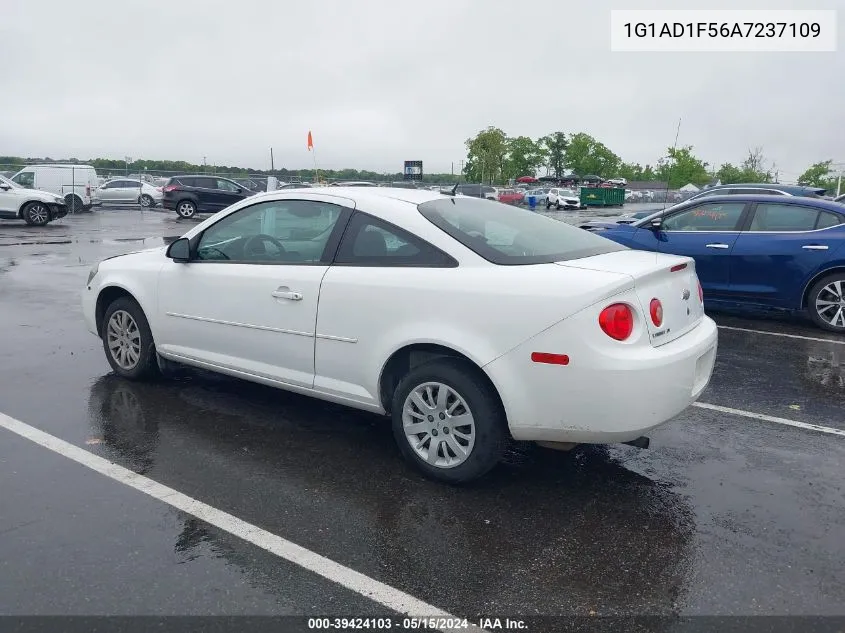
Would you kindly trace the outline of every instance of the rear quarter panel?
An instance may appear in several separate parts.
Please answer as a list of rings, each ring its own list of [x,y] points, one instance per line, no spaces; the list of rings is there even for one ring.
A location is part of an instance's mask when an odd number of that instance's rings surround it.
[[[434,343],[456,350],[482,367],[524,341],[598,300],[632,284],[628,275],[582,270],[570,270],[554,264],[531,266],[501,266],[454,268],[377,268],[334,266],[329,269],[321,285],[315,349],[315,387],[368,404],[379,404],[378,383],[384,365],[395,351],[412,343]]]

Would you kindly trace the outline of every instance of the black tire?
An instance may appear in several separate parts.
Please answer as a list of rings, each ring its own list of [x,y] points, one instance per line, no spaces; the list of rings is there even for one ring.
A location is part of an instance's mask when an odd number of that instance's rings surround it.
[[[46,204],[35,201],[25,205],[22,210],[22,217],[27,224],[31,226],[46,226],[51,220],[51,216],[50,211]]]
[[[551,203],[547,201],[546,206],[546,210],[550,210],[551,206]]]
[[[139,198],[138,202],[142,207],[147,208],[153,208],[155,205],[155,201],[150,195],[146,194],[142,194]]]
[[[197,213],[197,209],[196,204],[189,200],[182,200],[177,203],[176,207],[176,211],[179,216],[184,219],[190,219],[194,217]]]
[[[811,288],[808,294],[806,309],[813,322],[819,327],[828,331],[845,334],[845,272],[839,271],[826,276],[817,281]],[[824,312],[824,316],[818,312],[817,300],[837,302],[836,287],[827,288],[838,281],[840,290],[838,297],[840,313],[836,311],[835,306],[826,306],[831,308]],[[826,316],[831,319],[835,319],[835,325],[824,318]]]
[[[465,483],[482,477],[498,464],[508,443],[509,437],[505,413],[495,390],[477,368],[460,359],[444,358],[415,367],[401,381],[394,392],[391,409],[394,436],[402,456],[429,478],[453,484]],[[475,426],[475,440],[469,454],[461,464],[450,467],[432,465],[416,453],[404,431],[403,408],[406,400],[413,390],[427,382],[441,383],[459,394],[472,414]],[[441,428],[441,442],[449,433],[448,429]]]
[[[74,194],[67,194],[65,197],[65,202],[68,209],[68,213],[80,213],[84,212],[84,204],[82,200],[78,195]]]
[[[137,302],[129,297],[120,297],[109,305],[104,315],[101,328],[101,337],[106,357],[115,374],[130,380],[146,380],[157,378],[160,374],[153,337],[147,320],[143,311]],[[121,365],[116,355],[110,348],[110,339],[109,335],[110,325],[113,315],[119,312],[127,313],[134,322],[139,336],[139,350],[137,362],[131,367]]]
[[[561,210],[561,205],[558,201],[556,204],[556,210]]]

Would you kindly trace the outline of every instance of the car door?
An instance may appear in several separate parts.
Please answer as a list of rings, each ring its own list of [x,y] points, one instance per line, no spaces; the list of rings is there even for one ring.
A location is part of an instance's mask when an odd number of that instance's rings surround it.
[[[197,197],[198,203],[198,210],[206,212],[216,212],[222,210],[225,206],[221,191],[217,189],[217,179],[213,177],[203,176],[192,177],[193,185],[193,191]]]
[[[246,188],[228,180],[218,178],[216,181],[216,190],[217,188],[221,209],[225,208],[241,200],[248,195],[249,192]]]
[[[0,179],[0,217],[12,218],[16,218],[20,206],[21,198],[15,193],[15,189],[9,184]]]
[[[426,300],[420,305],[420,296],[436,296],[439,289],[451,282],[457,262],[434,246],[398,227],[360,211],[355,211],[347,227],[337,254],[322,283],[315,341],[315,389],[344,399],[375,406],[380,404],[378,383],[383,364],[393,351],[385,346],[396,338],[387,334],[398,329],[407,341],[420,334],[413,326],[413,320],[437,319],[432,314],[448,314],[448,308]]]
[[[164,355],[212,368],[303,388],[313,387],[315,330],[320,286],[354,202],[332,196],[318,195],[308,200],[280,200],[260,202],[227,215],[192,240],[193,257],[188,263],[166,262],[160,273],[157,339],[157,347]]]
[[[796,309],[800,307],[805,286],[843,243],[842,215],[807,204],[775,202],[756,202],[746,223],[746,227],[735,242],[730,263],[731,292],[745,301],[768,306]]]
[[[703,201],[668,215],[663,220],[659,230],[639,229],[636,233],[637,242],[646,244],[648,250],[693,257],[696,262],[696,270],[706,295],[717,299],[729,295],[730,258],[732,249],[739,234],[739,227],[748,204],[744,201],[730,202],[711,202]]]

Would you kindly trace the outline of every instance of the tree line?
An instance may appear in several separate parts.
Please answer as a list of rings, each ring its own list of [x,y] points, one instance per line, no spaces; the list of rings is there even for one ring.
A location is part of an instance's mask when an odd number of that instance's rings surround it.
[[[736,164],[727,162],[717,167],[694,155],[694,146],[667,148],[667,153],[652,165],[626,162],[603,143],[588,134],[581,132],[569,134],[559,131],[534,139],[524,136],[511,137],[499,128],[490,126],[465,142],[468,155],[463,173],[469,181],[495,184],[525,176],[545,175],[560,178],[569,174],[581,176],[592,175],[607,179],[624,178],[630,181],[654,181],[668,183],[669,189],[676,189],[690,183],[699,186],[718,180],[724,183],[775,182],[779,179],[777,166],[766,158],[761,147],[748,149],[744,159]],[[827,160],[810,166],[799,178],[800,183],[836,191],[836,182],[831,169],[833,161]]]

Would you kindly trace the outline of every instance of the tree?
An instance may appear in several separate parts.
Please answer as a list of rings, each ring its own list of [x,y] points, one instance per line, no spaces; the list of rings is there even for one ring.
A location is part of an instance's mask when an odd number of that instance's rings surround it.
[[[570,137],[565,153],[565,165],[579,175],[597,175],[601,177],[608,178],[616,176],[621,164],[621,159],[603,144],[586,133],[578,133]]]
[[[811,165],[798,179],[799,184],[815,187],[824,188],[830,191],[836,191],[836,178],[833,177],[832,168],[833,160],[826,160]]]
[[[494,183],[501,177],[508,150],[506,134],[499,128],[491,126],[478,133],[476,137],[465,140],[468,153],[468,157],[464,172],[468,180],[476,182],[487,182]]]
[[[537,169],[544,164],[545,158],[545,154],[541,147],[534,141],[530,138],[525,136],[514,137],[507,139],[507,145],[508,155],[506,163],[505,177],[510,178],[516,178],[526,175],[534,176]]]
[[[773,181],[772,170],[766,170],[766,160],[761,147],[757,147],[753,149],[748,148],[748,154],[742,165],[742,172],[740,176],[741,179],[735,182],[768,182]]]
[[[670,189],[677,189],[689,183],[700,185],[709,182],[711,178],[707,170],[707,163],[699,159],[692,154],[693,146],[688,146],[680,148],[668,148],[668,158],[661,159],[658,164],[657,175],[661,181],[667,182]]]
[[[643,177],[644,171],[642,166],[636,163],[630,163],[622,162],[617,173],[618,177],[624,178],[628,181],[638,181],[647,180]]]
[[[561,177],[564,172],[566,151],[569,143],[565,133],[557,131],[538,139],[537,143],[543,151],[547,161],[546,163],[548,171],[557,178]]]
[[[743,179],[744,173],[743,169],[730,163],[724,163],[715,173],[715,177],[723,184],[747,182]]]

